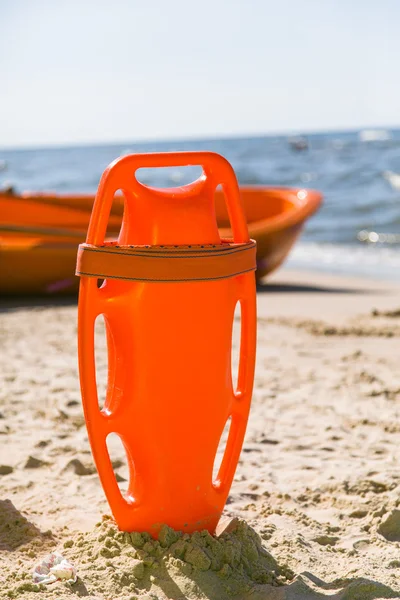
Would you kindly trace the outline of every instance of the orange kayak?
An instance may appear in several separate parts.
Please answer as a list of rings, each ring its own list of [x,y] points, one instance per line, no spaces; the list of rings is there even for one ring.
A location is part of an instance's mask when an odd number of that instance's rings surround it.
[[[23,196],[4,194],[0,193],[0,226],[7,225],[15,225],[31,227],[37,226],[42,227],[59,228],[77,230],[82,230],[86,232],[90,216],[91,207],[86,208],[74,204],[79,197],[45,196],[39,196],[29,195]],[[110,218],[110,226],[118,230],[121,219],[117,215]],[[89,197],[87,202],[93,202],[93,197]]]
[[[77,249],[77,243],[69,243],[44,241],[42,237],[10,237],[6,239],[0,237],[0,294],[31,295],[70,293],[77,291],[79,282],[75,274],[75,269]]]
[[[256,275],[257,281],[279,267],[284,261],[302,230],[306,220],[316,212],[322,203],[322,194],[314,190],[287,188],[272,188],[253,186],[240,187],[240,192],[246,216],[250,238],[257,241],[257,268]],[[229,221],[222,192],[216,192],[216,206],[217,222],[223,237],[230,237]]]
[[[0,194],[0,294],[63,293],[75,291],[79,285],[74,273],[78,243],[85,240],[94,198],[88,195],[22,194],[24,195]],[[315,190],[248,186],[239,188],[246,216],[250,238],[257,241],[257,280],[269,274],[282,264],[299,235],[307,219],[318,210],[323,196]],[[217,190],[215,194],[217,223],[222,237],[231,237],[230,224],[222,191]],[[116,238],[121,224],[124,201],[122,196],[116,196],[111,211],[109,237]]]

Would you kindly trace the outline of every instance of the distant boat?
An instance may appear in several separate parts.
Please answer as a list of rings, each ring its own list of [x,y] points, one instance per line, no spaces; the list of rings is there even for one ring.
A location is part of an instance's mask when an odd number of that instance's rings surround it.
[[[74,277],[77,245],[85,239],[94,198],[93,196],[62,196],[33,193],[21,195],[0,194],[0,293],[16,294],[49,293],[63,293],[75,291],[78,285],[78,278]],[[283,263],[300,233],[306,221],[320,206],[323,196],[315,190],[284,188],[270,188],[259,186],[244,186],[239,189],[247,219],[249,234],[257,243],[257,280],[275,270]],[[231,238],[230,221],[222,191],[217,190],[215,194],[216,217],[222,240]],[[116,239],[120,228],[124,203],[122,196],[116,196],[109,219],[108,239]]]
[[[3,171],[7,169],[7,164],[5,160],[4,159],[0,159],[0,171]]]
[[[294,136],[289,138],[288,137],[288,142],[291,148],[296,151],[301,151],[305,150],[309,148],[309,144],[307,138],[303,136]]]
[[[359,140],[362,142],[388,141],[392,139],[392,135],[390,131],[383,129],[366,129],[359,132]]]

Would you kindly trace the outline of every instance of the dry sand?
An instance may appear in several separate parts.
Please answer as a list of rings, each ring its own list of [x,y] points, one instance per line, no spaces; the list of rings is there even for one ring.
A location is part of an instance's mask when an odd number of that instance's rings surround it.
[[[275,564],[277,576],[261,578],[246,593],[226,584],[235,574],[235,563],[218,574],[190,563],[175,558],[162,576],[170,581],[163,586],[159,574],[152,575],[152,563],[165,560],[165,550],[148,546],[147,554],[119,536],[106,521],[96,527],[103,513],[109,513],[92,461],[81,408],[76,355],[76,305],[26,307],[17,302],[2,302],[0,317],[1,352],[0,429],[0,598],[36,599],[86,597],[99,599],[168,598],[240,598],[286,600],[400,598],[400,370],[399,366],[400,320],[400,287],[372,281],[282,271],[266,286],[260,287],[258,295],[259,318],[257,367],[251,415],[241,457],[225,513],[246,520],[240,526],[246,535],[254,536],[247,525],[255,530],[254,543],[268,564]],[[81,579],[72,587],[57,583],[37,593],[31,585],[31,571],[38,558],[57,548],[74,561]],[[111,454],[122,485],[127,476],[120,447],[116,444]],[[103,343],[98,355],[99,374],[104,378],[106,363]],[[137,572],[122,581],[117,569],[128,567]],[[239,543],[234,531],[223,542],[232,546]]]

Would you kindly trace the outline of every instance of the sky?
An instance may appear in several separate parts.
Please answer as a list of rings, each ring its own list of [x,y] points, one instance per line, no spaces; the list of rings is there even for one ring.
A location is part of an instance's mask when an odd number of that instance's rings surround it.
[[[63,145],[144,140],[234,136],[400,126],[399,34],[400,0],[111,0],[0,0],[0,147]]]

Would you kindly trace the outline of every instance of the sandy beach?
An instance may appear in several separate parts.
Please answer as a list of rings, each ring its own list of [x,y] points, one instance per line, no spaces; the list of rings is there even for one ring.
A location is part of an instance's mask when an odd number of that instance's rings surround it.
[[[228,535],[231,545],[246,536],[257,550],[255,561],[265,561],[275,569],[269,578],[251,580],[247,557],[240,562],[242,589],[235,579],[235,568],[213,567],[212,551],[202,546],[211,559],[201,568],[186,555],[169,561],[167,549],[144,544],[119,536],[108,519],[96,526],[109,511],[93,464],[81,406],[76,353],[76,303],[72,302],[38,302],[33,306],[18,300],[3,300],[0,305],[1,368],[0,413],[0,598],[44,599],[86,597],[100,600],[123,599],[198,599],[306,600],[310,599],[363,600],[400,597],[400,370],[398,365],[400,328],[400,285],[379,281],[282,270],[258,290],[258,344],[254,394],[245,442],[225,513],[242,520]],[[77,566],[78,582],[70,586],[58,582],[39,590],[32,583],[32,569],[43,556],[54,550],[59,550]],[[116,444],[111,458],[123,486],[127,476],[121,447]],[[98,353],[98,374],[104,381],[106,366],[104,342]],[[187,539],[187,548],[202,542]],[[122,565],[128,575],[118,576]]]

